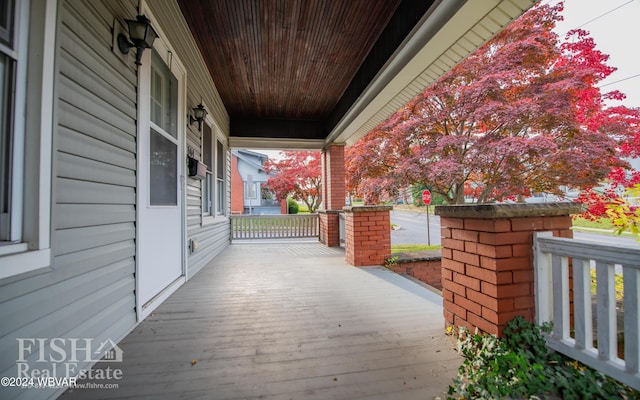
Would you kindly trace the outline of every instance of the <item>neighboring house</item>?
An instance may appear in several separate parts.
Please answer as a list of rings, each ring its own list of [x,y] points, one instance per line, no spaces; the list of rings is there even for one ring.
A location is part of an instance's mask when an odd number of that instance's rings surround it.
[[[268,159],[267,155],[247,150],[232,150],[231,155],[231,210],[232,214],[250,214],[254,215],[287,213],[286,200],[284,203],[275,199],[275,195],[263,187],[268,180],[269,176],[264,169],[264,164]]]
[[[231,184],[231,148],[324,149],[324,179],[331,179],[324,203],[328,210],[340,210],[344,204],[344,145],[352,144],[401,105],[533,4],[534,0],[459,1],[410,1],[323,2],[314,9],[305,2],[223,2],[176,0],[2,0],[0,20],[0,377],[16,377],[35,374],[67,377],[93,365],[94,351],[108,352],[101,344],[118,343],[180,286],[193,277],[230,244]],[[133,30],[124,22],[145,15],[158,36],[149,48],[127,49]],[[33,389],[0,386],[0,397],[40,399],[58,396],[63,389]],[[188,175],[188,156],[202,163],[196,177]],[[200,105],[208,112],[201,122],[193,122]],[[73,365],[63,365],[59,359],[73,360]],[[287,35],[288,46],[276,41]]]

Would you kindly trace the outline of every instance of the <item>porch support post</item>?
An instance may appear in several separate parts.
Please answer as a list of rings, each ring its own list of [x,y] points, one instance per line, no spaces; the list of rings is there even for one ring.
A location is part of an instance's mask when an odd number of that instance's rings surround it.
[[[329,247],[340,247],[339,216],[340,212],[336,210],[320,210],[319,212],[320,234],[319,239],[321,243]]]
[[[345,205],[346,192],[345,179],[345,171],[344,144],[331,144],[322,152],[323,170],[323,202],[325,210],[341,210]]]
[[[341,211],[345,204],[346,192],[345,185],[344,144],[330,144],[322,153],[322,173],[323,193],[322,191],[324,211],[320,211],[320,242],[329,247],[340,246],[340,237],[339,218],[338,211]]]
[[[533,248],[533,231],[551,231],[556,236],[572,238],[570,215],[580,213],[580,206],[574,203],[547,203],[543,204],[499,204],[436,206],[435,213],[441,217],[442,249],[442,274],[445,326],[464,326],[472,331],[476,328],[486,333],[500,335],[507,323],[516,316],[521,316],[533,322],[535,314]]]
[[[390,257],[391,251],[391,241],[390,214],[391,206],[351,206],[344,207],[345,213],[345,225],[346,229],[345,246],[345,258],[347,263],[356,266],[360,266],[383,265],[386,259]]]

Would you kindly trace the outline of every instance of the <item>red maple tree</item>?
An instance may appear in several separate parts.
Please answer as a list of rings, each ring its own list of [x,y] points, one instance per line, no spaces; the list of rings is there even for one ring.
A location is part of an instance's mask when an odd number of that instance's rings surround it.
[[[315,212],[319,206],[321,201],[322,188],[321,169],[321,161],[320,152],[316,151],[281,151],[282,160],[267,160],[264,165],[265,171],[269,174],[273,174],[263,186],[273,192],[279,200],[283,200],[289,197],[305,203],[311,213]]]
[[[413,184],[424,184],[453,204],[465,202],[465,194],[480,203],[525,197],[534,192],[562,194],[561,187],[585,188],[594,186],[605,178],[613,168],[627,168],[619,153],[623,142],[637,149],[638,142],[629,141],[628,116],[638,114],[624,107],[606,108],[604,102],[623,98],[620,92],[602,93],[596,85],[616,69],[606,64],[608,56],[597,50],[594,41],[582,30],[570,31],[562,44],[553,28],[561,18],[562,4],[544,5],[534,7],[413,99],[405,106],[346,151],[349,190],[374,201],[384,194],[394,195],[402,187]]]
[[[578,199],[586,208],[582,216],[589,219],[612,218],[609,209],[625,202],[624,197],[628,191],[640,183],[640,171],[629,170],[624,168],[616,167],[611,170],[603,184],[595,187],[589,187],[582,191]],[[640,157],[640,108],[612,107],[603,119],[609,132],[620,139],[618,149],[620,156],[631,159]],[[637,207],[630,205],[629,210],[632,214],[636,212]]]

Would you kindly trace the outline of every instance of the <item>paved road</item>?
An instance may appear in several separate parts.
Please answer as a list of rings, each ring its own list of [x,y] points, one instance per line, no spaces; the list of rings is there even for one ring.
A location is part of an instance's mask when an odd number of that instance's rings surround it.
[[[400,229],[391,231],[391,244],[428,244],[427,229],[427,219],[426,214],[392,210],[390,215],[392,223],[398,225]],[[574,232],[574,238],[582,240],[594,241],[602,244],[619,245],[631,247],[640,247],[640,243],[631,237],[603,235],[598,233]],[[441,242],[440,229],[440,221],[439,216],[433,215],[429,215],[429,222],[431,237],[431,245],[439,245]]]
[[[391,211],[391,223],[398,225],[400,229],[391,231],[391,244],[428,244],[427,225],[427,218],[426,214],[398,211]],[[430,241],[432,245],[437,245],[441,244],[440,220],[438,215],[429,215]]]
[[[635,240],[635,238],[626,236],[617,236],[605,235],[596,233],[578,232],[574,232],[574,238],[577,239],[598,242],[596,243],[611,245],[617,245],[627,247],[640,247],[640,242]]]

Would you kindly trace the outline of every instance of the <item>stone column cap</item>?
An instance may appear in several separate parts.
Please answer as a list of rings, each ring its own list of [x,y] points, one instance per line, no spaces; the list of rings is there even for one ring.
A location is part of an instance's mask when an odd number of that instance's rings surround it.
[[[360,212],[368,212],[385,211],[389,211],[393,209],[393,207],[391,206],[387,206],[376,205],[372,206],[346,206],[342,208],[346,212],[353,212],[351,213]]]
[[[530,204],[526,203],[508,204],[472,204],[450,205],[441,205],[435,207],[435,214],[442,217],[463,218],[490,219],[496,219],[526,217],[555,216],[567,216],[581,213],[581,204],[572,202],[558,202],[554,203],[542,203]]]

